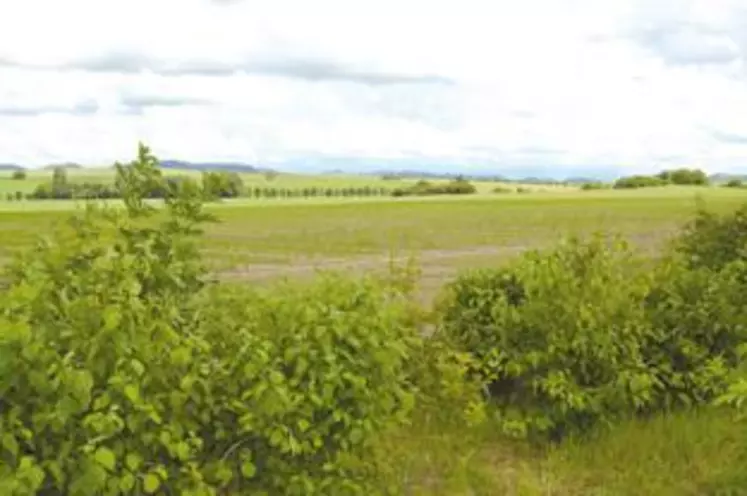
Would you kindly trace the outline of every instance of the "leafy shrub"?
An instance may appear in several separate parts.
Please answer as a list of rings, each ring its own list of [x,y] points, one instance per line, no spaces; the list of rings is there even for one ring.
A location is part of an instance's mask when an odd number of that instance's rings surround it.
[[[207,200],[214,200],[220,198],[233,198],[241,196],[244,191],[244,183],[239,174],[235,172],[217,171],[206,171],[202,173],[202,187]]]
[[[407,196],[414,196],[441,195],[473,194],[477,192],[477,188],[472,184],[462,178],[457,178],[446,183],[439,183],[435,184],[424,180],[420,180],[413,186],[406,188],[397,188],[392,191],[392,196],[398,197]]]
[[[211,323],[205,339],[216,344],[210,356],[227,365],[210,378],[214,386],[213,394],[223,399],[219,417],[225,419],[225,432],[242,432],[242,444],[257,461],[259,481],[243,484],[242,489],[273,490],[272,494],[343,493],[355,483],[365,487],[366,480],[356,480],[356,474],[343,470],[345,457],[363,452],[375,435],[389,426],[406,419],[414,401],[414,389],[409,386],[409,362],[418,340],[407,320],[407,307],[396,303],[396,295],[374,280],[352,281],[331,275],[321,277],[309,287],[298,287],[286,284],[270,291],[250,293],[245,290],[211,297],[204,317]],[[252,374],[242,377],[241,370],[253,370]],[[257,356],[257,345],[262,351],[261,361]]]
[[[506,187],[504,186],[496,186],[492,191],[493,193],[502,194],[506,194],[515,192],[515,189]]]
[[[634,189],[648,187],[664,186],[670,183],[668,181],[656,176],[634,175],[632,176],[619,178],[613,185],[613,189]]]
[[[744,365],[747,354],[747,236],[747,203],[731,213],[718,215],[701,208],[693,221],[689,223],[673,245],[675,256],[686,270],[676,270],[677,277],[668,277],[666,272],[659,278],[665,283],[658,290],[676,294],[665,308],[655,308],[654,316],[664,323],[663,328],[670,336],[660,337],[666,346],[675,347],[679,359],[680,387],[689,384],[700,387],[694,391],[701,396],[719,395],[719,401],[740,405],[747,396]],[[697,376],[692,370],[701,363],[704,372]]]
[[[747,341],[747,263],[738,260],[716,270],[705,267],[690,267],[679,256],[665,258],[656,269],[651,288],[645,299],[645,309],[650,328],[643,341],[642,347],[647,365],[656,378],[657,407],[666,409],[680,405],[704,404],[724,393],[740,361],[739,350]]]
[[[693,268],[702,267],[714,270],[719,270],[731,262],[738,260],[747,260],[747,203],[733,212],[723,215],[719,215],[700,208],[694,220],[687,225],[680,236],[675,241],[675,251],[684,256],[689,267]]]
[[[722,185],[724,186],[722,187],[731,188],[746,188],[747,186],[742,180],[734,178],[735,179],[731,179]]]
[[[678,168],[680,169],[665,170],[660,172],[657,177],[666,182],[677,185],[708,185],[710,181],[707,174],[703,170],[698,169]]]
[[[15,180],[25,180],[27,177],[27,173],[26,171],[21,169],[16,169],[18,170],[14,170],[11,177]]]
[[[584,191],[605,189],[608,186],[601,182],[587,182],[583,184],[582,184],[580,189]]]
[[[450,285],[441,307],[442,331],[479,363],[478,374],[488,383],[491,396],[501,412],[500,421],[504,430],[521,435],[547,434],[558,436],[569,430],[583,429],[600,420],[608,421],[620,414],[640,408],[652,402],[653,384],[638,347],[647,327],[641,302],[648,285],[637,274],[637,263],[628,248],[620,242],[609,246],[602,237],[586,242],[572,240],[547,253],[531,252],[506,268],[477,271],[463,275]]]
[[[238,292],[208,284],[195,241],[201,223],[211,219],[202,212],[203,193],[195,181],[169,182],[160,174],[155,157],[142,145],[135,163],[116,167],[126,209],[89,208],[8,268],[8,286],[0,297],[0,490],[4,494],[56,494],[89,495],[132,493],[187,494],[346,494],[363,492],[374,477],[358,457],[374,434],[406,416],[413,402],[411,351],[416,342],[409,309],[397,291],[375,282],[325,279],[309,288],[283,287],[272,292]],[[144,200],[157,187],[166,191],[163,210]]]

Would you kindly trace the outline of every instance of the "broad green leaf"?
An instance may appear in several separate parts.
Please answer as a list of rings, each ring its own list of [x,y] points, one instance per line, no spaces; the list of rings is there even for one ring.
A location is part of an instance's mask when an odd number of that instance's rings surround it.
[[[160,488],[161,484],[160,478],[154,474],[150,473],[146,474],[143,480],[143,490],[148,494],[152,494],[156,492]]]
[[[94,454],[94,458],[97,463],[105,468],[110,471],[114,471],[116,464],[116,456],[114,452],[109,449],[105,447],[99,447]]]
[[[254,477],[256,473],[256,466],[252,462],[247,460],[247,461],[242,462],[241,466],[241,470],[242,474],[245,478],[250,479]]]

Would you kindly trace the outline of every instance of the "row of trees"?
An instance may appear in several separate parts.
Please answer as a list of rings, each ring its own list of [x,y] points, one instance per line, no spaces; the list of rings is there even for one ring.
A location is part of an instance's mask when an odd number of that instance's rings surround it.
[[[383,196],[391,194],[392,190],[388,188],[371,186],[351,187],[322,187],[314,186],[294,188],[249,186],[245,185],[240,175],[234,172],[215,171],[217,172],[204,172],[200,180],[187,176],[176,176],[165,178],[162,184],[176,184],[191,182],[200,187],[207,200],[243,197],[256,198],[303,198],[326,197],[358,197]],[[122,186],[119,179],[112,184],[86,181],[80,182],[69,182],[65,169],[59,168],[54,171],[51,182],[38,185],[30,194],[25,195],[21,192],[9,193],[6,200],[20,200],[24,198],[45,200],[52,199],[110,199],[121,198]],[[152,185],[149,191],[144,192],[145,197],[152,199],[166,197],[168,190],[160,185]]]
[[[213,200],[242,197],[255,198],[304,198],[329,197],[414,196],[453,194],[471,194],[476,192],[476,187],[461,177],[451,181],[434,183],[422,180],[410,187],[394,189],[367,185],[356,187],[330,187],[314,186],[291,188],[245,185],[240,175],[235,172],[213,171],[203,173],[200,180],[187,176],[174,176],[165,178],[162,184],[178,184],[191,181],[202,190],[206,200]],[[10,193],[5,198],[9,200],[34,199],[38,200],[87,199],[112,199],[121,198],[122,185],[119,178],[112,184],[86,181],[78,182],[69,181],[65,168],[56,168],[50,182],[38,185],[30,194],[25,195],[20,192]],[[162,185],[154,185],[143,194],[147,198],[154,199],[165,198],[169,190]]]

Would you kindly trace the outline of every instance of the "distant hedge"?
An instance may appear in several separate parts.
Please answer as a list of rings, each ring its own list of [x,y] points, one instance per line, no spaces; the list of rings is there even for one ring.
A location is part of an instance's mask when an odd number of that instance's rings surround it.
[[[407,196],[447,195],[456,195],[473,194],[477,192],[476,186],[461,178],[456,179],[448,182],[438,183],[434,183],[423,180],[418,181],[415,185],[405,188],[398,188],[392,191],[392,196],[398,197]]]
[[[653,176],[643,175],[636,175],[620,178],[612,185],[616,189],[632,189],[648,187],[653,187],[669,185],[683,185],[704,186],[709,184],[709,179],[706,173],[699,169],[690,169],[682,168],[680,169],[665,170]]]

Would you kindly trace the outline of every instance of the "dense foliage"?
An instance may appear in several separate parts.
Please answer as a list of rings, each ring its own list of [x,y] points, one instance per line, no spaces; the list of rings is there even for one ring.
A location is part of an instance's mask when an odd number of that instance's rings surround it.
[[[609,188],[609,185],[606,184],[602,182],[586,182],[581,186],[581,190],[585,191],[594,190],[601,190]]]
[[[283,288],[265,293],[209,285],[194,242],[201,223],[211,219],[202,212],[203,191],[193,182],[166,183],[147,148],[141,147],[139,159],[117,169],[126,209],[117,211],[92,205],[8,268],[8,286],[0,300],[0,491],[4,494],[50,493],[80,495],[133,493],[208,494],[358,494],[373,483],[365,465],[353,463],[379,431],[405,418],[416,397],[410,354],[419,350],[409,304],[401,291],[382,282],[325,279],[309,288]],[[160,187],[166,190],[163,210],[144,202],[147,192]]]
[[[656,176],[669,183],[677,185],[708,185],[710,181],[707,174],[702,170],[698,169],[678,168],[680,169],[664,170]]]
[[[745,184],[743,180],[737,179],[731,179],[722,185],[724,186],[722,187],[739,189],[743,188],[747,188],[747,184]]]
[[[622,177],[616,180],[613,186],[616,189],[630,189],[671,185],[680,185],[703,186],[708,185],[710,181],[706,173],[699,169],[695,169],[679,168],[681,169],[664,170],[654,176],[640,175],[635,175],[626,177]]]
[[[483,270],[462,275],[449,288],[443,311],[443,331],[477,359],[480,365],[478,371],[489,384],[490,396],[500,408],[500,422],[505,430],[511,433],[560,435],[569,428],[586,427],[598,420],[611,420],[619,414],[644,406],[651,401],[652,383],[639,344],[646,331],[645,314],[640,304],[647,288],[645,277],[636,277],[636,262],[626,245],[618,244],[608,247],[603,238],[586,243],[571,241],[547,253],[530,252],[508,267]]]
[[[586,242],[572,241],[550,251],[528,253],[509,266],[464,274],[448,287],[441,308],[442,332],[477,361],[474,371],[486,382],[503,430],[522,435],[557,436],[624,416],[711,402],[725,393],[740,370],[747,337],[747,206],[723,218],[702,212],[674,243],[672,250],[656,262],[648,261],[646,271],[624,245],[606,243],[599,237]]]
[[[622,177],[616,180],[613,185],[613,189],[634,189],[646,187],[651,187],[664,186],[669,184],[667,181],[656,176],[638,175],[632,175],[634,176]]]
[[[234,173],[210,172],[203,175],[201,186],[208,201],[221,199],[242,197],[260,199],[293,198],[365,197],[390,195],[390,189],[372,186],[352,187],[322,187],[314,186],[299,188],[290,188],[244,185],[240,177]],[[119,185],[87,181],[69,182],[55,184],[54,182],[40,184],[30,193],[26,195],[19,191],[5,196],[8,201],[27,199],[34,200],[62,200],[79,199],[83,200],[106,199],[117,199],[122,197]],[[160,186],[154,186],[153,190],[145,193],[146,197],[152,199],[163,199],[167,191]],[[171,176],[164,178],[164,183],[173,183],[196,180],[187,176]]]
[[[392,195],[396,197],[407,196],[449,195],[454,195],[473,194],[477,192],[476,187],[468,181],[462,178],[457,178],[448,182],[433,183],[425,180],[421,180],[411,187],[404,188],[400,188],[393,190]]]

